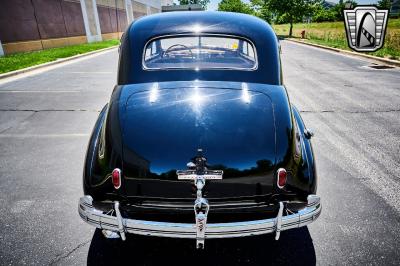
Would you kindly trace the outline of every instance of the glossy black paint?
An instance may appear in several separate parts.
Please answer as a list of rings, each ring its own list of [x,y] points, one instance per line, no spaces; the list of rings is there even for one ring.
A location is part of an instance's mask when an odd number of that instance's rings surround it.
[[[122,41],[120,53],[120,61],[118,79],[118,84],[122,85],[126,84],[167,81],[190,81],[194,80],[215,81],[231,81],[261,83],[276,85],[281,85],[279,51],[278,40],[272,28],[264,21],[253,16],[243,14],[224,12],[192,12],[175,12],[159,14],[143,17],[132,24],[125,33]],[[254,71],[228,70],[204,70],[200,71],[190,70],[147,71],[143,69],[142,63],[144,47],[148,41],[159,36],[178,35],[207,35],[211,34],[220,35],[231,35],[248,39],[254,43],[259,61],[258,69]]]
[[[195,12],[191,21],[184,20],[183,13],[151,16],[133,23],[125,34],[121,49],[119,83],[114,89],[110,101],[101,112],[93,130],[86,157],[84,173],[84,193],[92,196],[99,208],[111,208],[102,201],[118,199],[121,203],[124,215],[137,217],[144,214],[169,217],[175,213],[179,218],[186,212],[190,213],[195,196],[193,182],[177,180],[176,170],[186,170],[186,165],[196,154],[198,148],[202,148],[210,169],[224,170],[224,180],[207,181],[204,194],[213,206],[213,212],[222,214],[228,220],[232,220],[228,214],[241,214],[254,216],[277,212],[276,202],[280,200],[295,200],[304,205],[308,194],[315,194],[317,179],[311,142],[303,134],[305,127],[298,111],[290,104],[285,87],[281,85],[278,42],[270,27],[257,19],[245,15]],[[141,51],[147,41],[155,36],[188,33],[184,30],[194,22],[206,25],[216,33],[239,35],[248,38],[255,43],[259,54],[259,69],[253,72],[224,70],[204,71],[197,72],[184,70],[166,71],[144,71],[141,67]],[[123,174],[122,187],[116,191],[111,183],[110,174],[115,167],[121,168]],[[289,176],[284,190],[276,187],[276,170],[281,167],[287,169]],[[227,203],[239,203],[234,209],[225,207]],[[242,23],[224,23],[224,18],[229,22],[236,20]],[[244,96],[245,91],[249,97]]]

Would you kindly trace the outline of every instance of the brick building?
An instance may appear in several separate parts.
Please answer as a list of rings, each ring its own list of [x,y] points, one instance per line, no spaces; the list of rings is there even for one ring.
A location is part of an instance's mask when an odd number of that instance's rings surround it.
[[[18,52],[31,51],[96,41],[119,38],[130,22],[143,16],[160,12],[163,5],[171,5],[173,0],[0,0],[0,54],[9,54]]]

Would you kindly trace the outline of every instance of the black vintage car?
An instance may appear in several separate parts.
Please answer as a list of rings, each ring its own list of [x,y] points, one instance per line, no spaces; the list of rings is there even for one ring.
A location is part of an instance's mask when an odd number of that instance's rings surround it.
[[[317,219],[321,211],[320,197],[316,195],[317,180],[313,152],[310,141],[312,132],[306,128],[297,109],[290,103],[282,78],[279,42],[273,30],[266,22],[249,15],[213,12],[173,12],[141,18],[130,25],[121,40],[118,79],[109,102],[102,110],[96,123],[88,147],[83,176],[84,195],[79,202],[79,213],[83,220],[103,230],[104,235],[109,238],[121,237],[124,241],[126,233],[164,237],[196,239],[198,248],[203,248],[205,239],[239,237],[275,233],[278,240],[280,231],[307,225]]]

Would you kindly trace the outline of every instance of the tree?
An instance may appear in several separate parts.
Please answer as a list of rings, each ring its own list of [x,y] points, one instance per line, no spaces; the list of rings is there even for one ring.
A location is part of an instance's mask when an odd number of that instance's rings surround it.
[[[311,16],[313,10],[314,4],[318,2],[318,0],[284,0],[286,1],[278,0],[268,0],[267,4],[269,9],[278,16],[278,19],[282,21],[287,21],[290,25],[289,36],[292,36],[293,28],[294,23],[302,20],[306,16]]]
[[[218,5],[218,11],[222,11],[233,12],[249,14],[253,14],[253,11],[249,4],[244,3],[240,0],[222,0]]]
[[[252,0],[250,1],[252,8],[253,6],[253,11],[254,15],[270,23],[272,22],[273,14],[269,8],[268,7],[268,0]]]
[[[346,0],[348,1],[339,0],[338,4],[337,4],[332,8],[332,12],[333,10],[335,16],[335,20],[338,20],[343,21],[343,9],[357,6],[357,2],[353,0]]]
[[[312,21],[315,22],[316,22],[335,21],[335,12],[333,11],[333,7],[332,9],[324,7],[322,2],[321,2],[316,5],[315,6],[312,13]]]
[[[179,0],[179,4],[182,5],[196,4],[200,4],[204,9],[207,9],[207,6],[210,2],[210,0]]]
[[[392,2],[391,4],[391,0],[380,0],[379,2],[378,0],[377,6],[382,9],[388,9],[390,10]]]

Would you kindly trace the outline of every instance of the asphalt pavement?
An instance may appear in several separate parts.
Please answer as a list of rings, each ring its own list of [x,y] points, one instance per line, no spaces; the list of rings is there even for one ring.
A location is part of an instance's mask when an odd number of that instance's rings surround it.
[[[279,242],[268,236],[206,241],[206,251],[195,251],[194,241],[130,236],[126,242],[106,241],[99,231],[82,222],[77,212],[78,199],[82,194],[82,169],[88,139],[98,113],[108,100],[116,80],[117,54],[114,50],[51,68],[34,74],[0,81],[0,265],[114,265],[118,264],[141,265],[312,265],[365,264],[400,265],[400,68],[378,70],[369,67],[373,62],[282,40],[282,60],[285,84],[292,102],[299,108],[307,126],[315,130],[313,141],[319,178],[318,193],[323,199],[323,211],[319,219],[307,227],[282,232]]]

